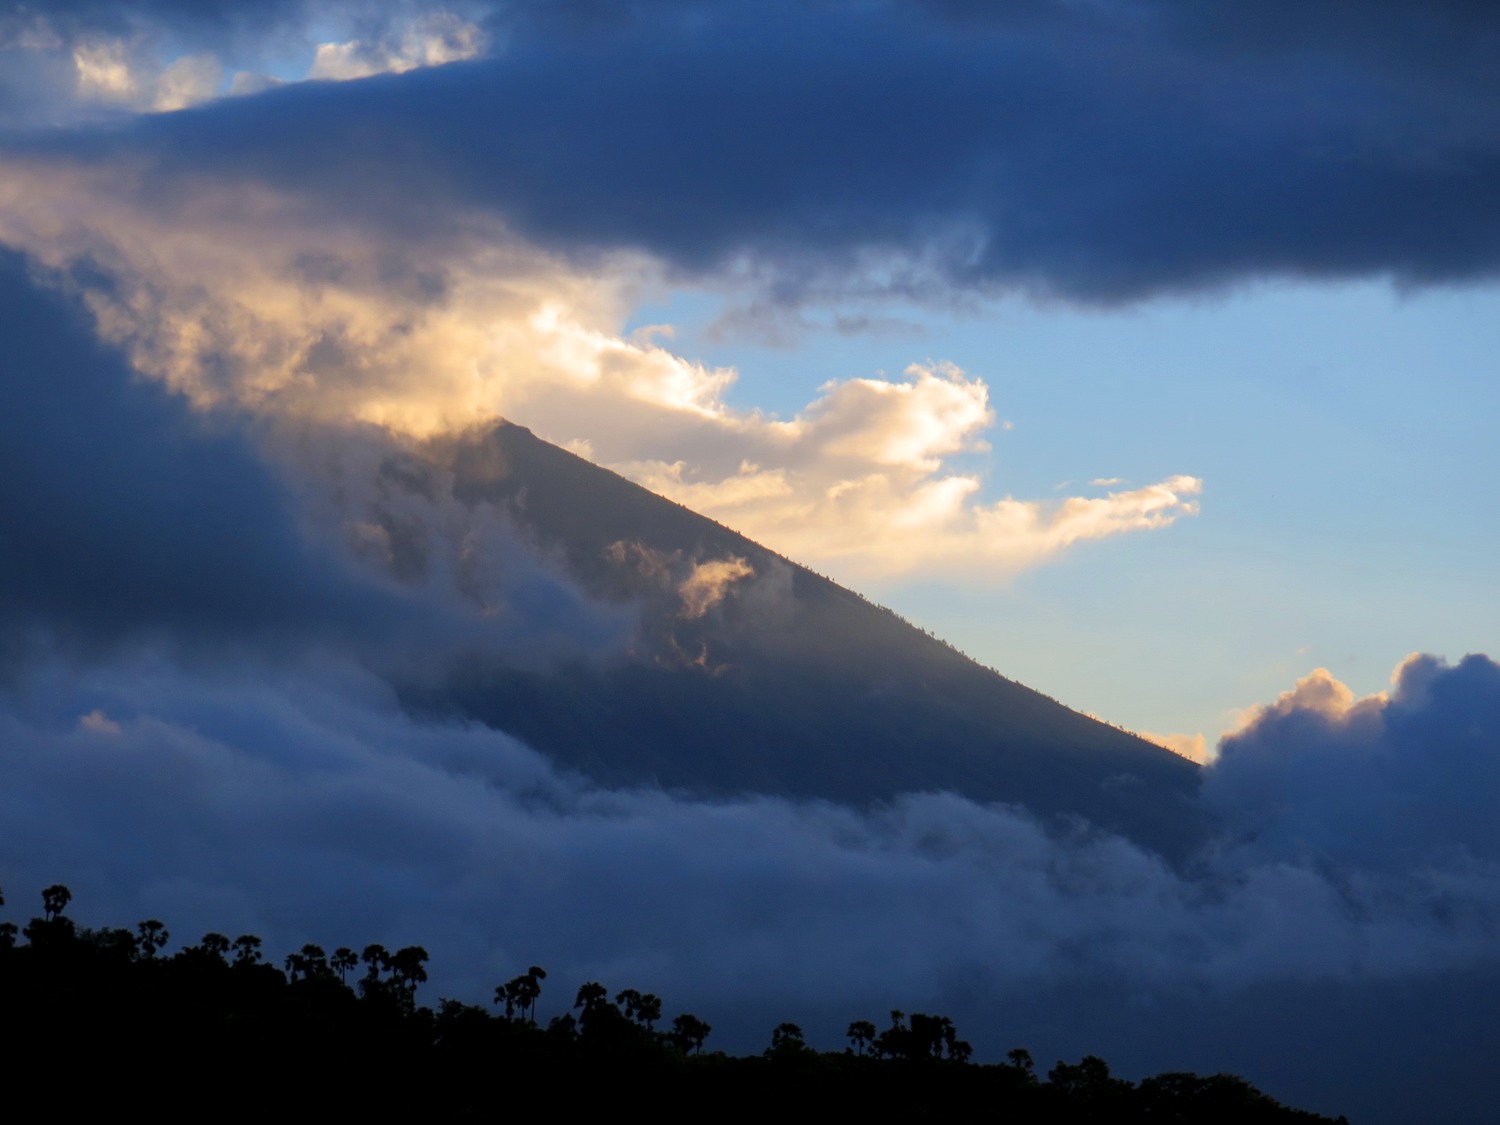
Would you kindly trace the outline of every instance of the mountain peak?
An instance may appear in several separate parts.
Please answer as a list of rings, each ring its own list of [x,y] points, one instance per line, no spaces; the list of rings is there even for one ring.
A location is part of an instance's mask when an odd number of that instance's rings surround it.
[[[1016,804],[1049,821],[1079,817],[1168,853],[1179,853],[1200,831],[1191,800],[1199,782],[1197,765],[1118,728],[1099,722],[987,668],[881,606],[705,517],[506,422],[433,447],[432,453],[451,471],[456,500],[495,505],[594,598],[637,608],[640,626],[627,654],[529,670],[495,660],[471,660],[434,684],[404,688],[407,705],[476,720],[506,731],[571,767],[609,784],[651,784],[710,797],[758,793],[867,806],[912,791],[950,791],[977,801]]]

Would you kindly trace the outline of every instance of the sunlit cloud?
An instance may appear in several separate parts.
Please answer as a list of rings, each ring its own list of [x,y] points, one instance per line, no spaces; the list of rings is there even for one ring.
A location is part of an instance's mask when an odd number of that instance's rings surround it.
[[[723,560],[714,560],[698,564],[689,576],[679,585],[678,590],[683,602],[683,616],[690,619],[704,616],[714,605],[722,601],[733,583],[754,575],[754,570],[744,558],[735,557]]]
[[[1205,764],[1213,760],[1214,752],[1208,745],[1204,734],[1200,732],[1191,735],[1178,733],[1157,733],[1140,731],[1140,736],[1162,747],[1198,763]]]
[[[332,2],[279,4],[252,15],[204,11],[202,22],[176,20],[179,13],[142,7],[102,8],[54,14],[27,12],[0,16],[0,54],[26,58],[53,87],[46,95],[45,120],[54,123],[106,113],[161,113],[184,109],[226,95],[246,95],[305,79],[346,80],[387,73],[396,74],[481,56],[490,39],[481,26],[444,8],[415,14],[404,5],[382,15],[363,5]],[[316,39],[331,32],[356,33],[346,39]]]
[[[440,11],[417,17],[385,38],[376,40],[359,39],[318,44],[308,78],[348,80],[384,73],[401,74],[420,67],[435,66],[476,57],[485,49],[487,42],[483,29],[451,13]]]
[[[1161,528],[1196,512],[1201,482],[1187,475],[1101,497],[985,500],[982,476],[949,468],[949,457],[985,453],[996,419],[985,381],[946,363],[915,364],[900,377],[827,381],[813,402],[789,419],[727,405],[736,371],[697,364],[668,350],[669,333],[623,333],[637,291],[661,277],[652,260],[624,252],[584,267],[519,240],[494,219],[454,217],[449,232],[417,240],[356,226],[309,200],[249,185],[177,183],[154,200],[149,167],[9,158],[0,192],[0,239],[22,248],[82,293],[104,338],[124,349],[134,365],[206,410],[231,409],[298,424],[371,424],[418,442],[507,418],[785,553],[848,578],[920,572],[1002,578],[1084,541]]]

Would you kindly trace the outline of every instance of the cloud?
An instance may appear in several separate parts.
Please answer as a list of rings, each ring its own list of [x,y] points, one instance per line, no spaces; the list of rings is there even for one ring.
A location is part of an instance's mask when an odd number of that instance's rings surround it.
[[[77,95],[84,102],[102,102],[142,111],[167,112],[182,109],[211,99],[221,91],[224,83],[224,68],[212,54],[206,53],[182,56],[165,65],[153,58],[145,44],[119,39],[91,39],[72,46],[71,57],[77,76]]]
[[[1390,277],[1413,284],[1491,279],[1500,260],[1500,231],[1494,214],[1496,81],[1466,10],[1387,6],[1370,22],[1326,4],[1283,40],[1242,4],[1218,23],[1166,2],[1142,5],[1043,5],[1044,21],[954,19],[957,10],[918,5],[806,6],[792,19],[769,20],[755,4],[644,5],[599,23],[498,18],[485,25],[506,44],[497,58],[335,88],[314,84],[171,121],[142,122],[131,142],[182,174],[212,174],[344,199],[349,209],[410,229],[440,213],[484,211],[533,243],[565,253],[643,252],[686,274],[740,278],[773,303],[788,305],[885,292],[905,299],[1020,291],[1100,304],[1220,287],[1256,277]]]
[[[120,725],[107,717],[102,710],[96,708],[87,714],[80,717],[78,721],[78,728],[98,735],[109,736],[119,735],[122,731]]]
[[[450,12],[439,11],[416,17],[382,41],[357,40],[319,44],[307,77],[314,79],[350,80],[383,73],[401,74],[420,67],[441,65],[475,57],[485,49],[487,39],[482,29]]]
[[[754,575],[755,571],[743,558],[733,558],[699,563],[677,589],[683,601],[683,616],[690,619],[701,617],[726,597],[735,582]]]
[[[1178,733],[1137,732],[1145,739],[1201,764],[1207,764],[1212,761],[1213,751],[1208,746],[1204,735],[1200,732],[1191,735]]]
[[[126,157],[90,163],[19,153],[9,158],[0,197],[0,238],[25,249],[92,310],[104,339],[126,351],[133,365],[205,410],[247,413],[282,424],[379,427],[406,439],[429,439],[507,417],[792,556],[850,577],[927,570],[991,577],[1036,564],[1079,542],[1131,531],[1160,529],[1195,511],[1200,482],[1186,475],[1108,497],[984,502],[982,478],[947,468],[951,455],[988,450],[982,434],[996,421],[985,382],[946,364],[913,365],[902,379],[850,379],[825,383],[815,401],[790,421],[727,405],[724,396],[738,375],[687,361],[650,339],[621,334],[635,292],[658,276],[647,260],[627,256],[582,263],[542,251],[482,216],[418,238],[365,227],[325,201],[206,181],[156,192],[157,172]]]
[[[58,124],[99,117],[99,112],[161,113],[178,110],[230,94],[251,94],[301,78],[348,79],[406,71],[474,57],[485,49],[488,37],[483,28],[454,11],[405,2],[369,3],[334,0],[292,0],[252,5],[229,3],[180,4],[165,2],[47,4],[42,12],[27,3],[0,3],[0,57],[31,70],[30,82],[44,76],[46,95],[20,103],[0,97],[0,119],[14,125]],[[342,40],[317,39],[330,33],[353,36]]]
[[[458,645],[536,655],[598,651],[620,644],[631,628],[629,611],[595,606],[517,534],[505,513],[483,504],[461,504],[436,465],[403,472],[403,449],[385,431],[355,427],[260,432],[235,416],[205,420],[158,386],[142,383],[117,353],[93,341],[88,315],[72,303],[36,286],[19,256],[0,253],[0,311],[11,328],[0,361],[0,522],[8,531],[0,540],[0,649],[10,661],[13,646],[39,631],[48,641],[90,648],[148,636],[190,646],[272,648],[318,643],[360,652],[377,663],[427,658]],[[267,447],[278,450],[278,470],[263,459]]]
[[[1079,543],[1133,531],[1161,529],[1197,512],[1201,480],[1184,476],[1102,499],[1076,497],[1057,502],[1008,498],[986,504],[972,500],[981,483],[976,477],[952,474],[934,478],[918,469],[873,465],[857,476],[837,477],[838,458],[832,464],[812,462],[797,470],[757,470],[714,481],[693,481],[682,463],[631,463],[616,467],[649,488],[734,527],[786,555],[857,578],[921,573],[963,578],[1003,578],[1048,559]]]
[[[1097,1049],[1129,1068],[1198,1057],[1205,1026],[1232,1026],[1208,1063],[1282,1081],[1372,1121],[1403,1119],[1414,1075],[1433,1076],[1387,1016],[1381,1038],[1351,1030],[1347,1057],[1337,1046],[1347,1013],[1403,995],[1403,1023],[1468,1028],[1462,994],[1493,998],[1500,876],[1493,845],[1494,776],[1470,767],[1495,756],[1496,665],[1476,656],[1449,670],[1427,657],[1402,671],[1381,736],[1302,703],[1288,704],[1242,734],[1208,773],[1220,809],[1264,789],[1246,761],[1336,757],[1345,773],[1399,727],[1403,753],[1440,759],[1422,778],[1461,809],[1456,821],[1417,817],[1408,835],[1428,848],[1293,853],[1255,844],[1222,845],[1185,873],[1113,836],[1047,831],[1022,812],[939,794],[910,795],[868,811],[760,798],[706,803],[647,789],[605,790],[564,774],[512,739],[483,727],[418,723],[400,711],[387,686],[354,664],[325,656],[223,660],[187,668],[145,649],[85,667],[54,659],[31,665],[22,689],[0,692],[0,870],[13,903],[60,879],[74,888],[77,916],[91,925],[162,916],[184,943],[206,930],[259,933],[273,952],[302,944],[421,943],[434,953],[431,993],[481,1001],[520,964],[544,963],[560,995],[585,978],[650,989],[714,1022],[720,1045],[757,1050],[767,1017],[805,1019],[822,1046],[834,1046],[845,1021],[890,1007],[948,1010],[988,1058],[1019,1042],[1072,1057]],[[1275,804],[1258,804],[1264,837],[1338,801],[1316,769]],[[1479,1071],[1421,1095],[1455,1120],[1483,1120]],[[1272,726],[1298,717],[1344,736],[1341,746],[1272,740]],[[1368,800],[1337,824],[1373,840],[1390,826]],[[1400,788],[1412,778],[1380,769],[1356,792]],[[1323,1054],[1278,1049],[1308,1032],[1334,1043]],[[1493,1041],[1492,1025],[1473,1024],[1480,1045]]]
[[[1488,864],[1500,860],[1500,835],[1491,812],[1500,796],[1500,667],[1483,655],[1470,655],[1452,668],[1434,657],[1414,654],[1395,670],[1391,692],[1359,699],[1324,669],[1316,670],[1273,703],[1252,713],[1240,730],[1221,739],[1218,760],[1206,776],[1204,797],[1223,819],[1231,835],[1258,855],[1316,859],[1378,868],[1425,863]]]

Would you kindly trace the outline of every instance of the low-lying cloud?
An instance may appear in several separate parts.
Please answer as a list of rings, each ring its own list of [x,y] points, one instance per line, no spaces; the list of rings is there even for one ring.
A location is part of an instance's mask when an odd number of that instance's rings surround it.
[[[868,812],[758,797],[703,803],[647,789],[609,791],[562,773],[510,737],[481,727],[423,724],[404,715],[384,682],[344,660],[313,651],[291,661],[223,660],[187,669],[142,648],[103,666],[40,661],[0,699],[0,872],[13,903],[59,879],[73,887],[83,921],[119,923],[159,915],[183,942],[208,929],[261,934],[274,951],[302,944],[422,943],[434,954],[434,993],[480,1001],[519,964],[544,963],[563,992],[583,978],[650,989],[711,1019],[726,1045],[758,1038],[759,1026],[735,1026],[769,1008],[841,1027],[825,1015],[959,1004],[984,1052],[999,1054],[1034,1003],[1067,1003],[1080,1029],[1097,1025],[1097,1004],[1247,1006],[1266,990],[1377,990],[1462,976],[1492,988],[1500,913],[1500,857],[1480,812],[1500,800],[1500,667],[1477,655],[1451,669],[1428,657],[1404,665],[1393,698],[1364,708],[1385,713],[1381,730],[1304,694],[1285,696],[1227,744],[1205,787],[1227,835],[1186,872],[1124,841],[1092,831],[1048,832],[1021,810],[917,793]],[[1163,1058],[1181,1055],[1188,1030],[1155,1024],[1138,1032]],[[1421,816],[1422,803],[1444,801],[1458,816]],[[1375,1084],[1387,1060],[1369,1059],[1361,1080]],[[1273,1043],[1249,1043],[1241,1067]]]

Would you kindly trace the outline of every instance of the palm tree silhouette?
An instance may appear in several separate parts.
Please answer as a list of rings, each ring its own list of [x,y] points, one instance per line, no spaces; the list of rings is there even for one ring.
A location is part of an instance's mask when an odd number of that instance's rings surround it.
[[[42,891],[45,919],[50,922],[61,915],[72,898],[71,891],[63,884],[53,884]]]
[[[864,1056],[866,1045],[874,1041],[878,1030],[871,1021],[859,1020],[850,1023],[846,1033],[852,1044],[856,1047],[858,1055]]]
[[[163,923],[155,919],[149,919],[139,923],[137,929],[138,935],[138,947],[147,959],[153,959],[158,951],[165,946],[170,936]]]
[[[234,964],[240,966],[254,965],[260,962],[261,956],[262,939],[256,935],[242,934],[233,941],[232,947],[235,951]]]
[[[685,1013],[674,1018],[670,1037],[674,1044],[686,1053],[690,1050],[694,1052],[701,1052],[702,1045],[711,1031],[710,1025],[691,1014]]]

